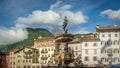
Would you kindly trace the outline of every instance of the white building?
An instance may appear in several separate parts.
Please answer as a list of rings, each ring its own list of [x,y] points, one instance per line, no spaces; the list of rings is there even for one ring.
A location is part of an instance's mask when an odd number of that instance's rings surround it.
[[[82,37],[81,39],[82,51],[81,58],[82,56],[82,61],[84,65],[92,66],[96,66],[94,65],[98,64],[98,60],[100,60],[100,40],[97,35],[98,34],[93,34],[92,36],[86,37]]]
[[[74,52],[74,58],[78,58],[76,57],[81,56],[81,46],[80,39],[74,39],[73,41],[68,44],[68,48],[69,46]]]
[[[115,25],[111,26],[107,26],[101,27],[98,25],[96,27],[96,31],[98,32],[99,36],[99,38],[101,42],[100,47],[101,45],[101,62],[106,65],[108,65],[111,60],[112,64],[120,64],[120,59],[119,48],[119,44],[118,43],[120,39],[120,28]]]

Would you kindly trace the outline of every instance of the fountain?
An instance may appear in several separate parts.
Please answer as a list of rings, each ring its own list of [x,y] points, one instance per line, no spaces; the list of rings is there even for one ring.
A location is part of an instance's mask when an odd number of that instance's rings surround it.
[[[63,32],[55,37],[55,46],[54,57],[55,65],[58,66],[67,66],[74,61],[74,55],[73,50],[69,49],[68,47],[68,43],[73,40],[74,35],[68,33],[68,29],[66,29],[68,20],[67,21],[67,17],[65,16],[63,24]]]

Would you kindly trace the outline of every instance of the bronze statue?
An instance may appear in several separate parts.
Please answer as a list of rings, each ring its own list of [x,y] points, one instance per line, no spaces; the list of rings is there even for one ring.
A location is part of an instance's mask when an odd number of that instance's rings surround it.
[[[68,19],[67,21],[67,17],[65,16],[63,24],[63,29],[64,33],[67,33],[67,28],[66,30]]]

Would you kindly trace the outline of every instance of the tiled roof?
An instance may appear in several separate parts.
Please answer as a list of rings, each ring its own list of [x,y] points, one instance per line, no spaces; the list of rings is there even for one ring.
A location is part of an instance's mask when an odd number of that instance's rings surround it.
[[[100,27],[96,28],[96,31],[99,32],[115,32],[120,31],[120,28],[116,26],[102,26],[104,27]]]

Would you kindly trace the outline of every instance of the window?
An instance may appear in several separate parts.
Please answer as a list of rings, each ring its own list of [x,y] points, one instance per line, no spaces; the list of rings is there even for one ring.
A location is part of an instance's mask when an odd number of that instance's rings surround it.
[[[29,64],[28,67],[29,68],[30,68]]]
[[[88,46],[87,42],[86,44],[85,42],[85,47]]]
[[[17,66],[17,68],[20,68],[20,66]]]
[[[78,55],[78,53],[75,54]]]
[[[47,51],[47,48],[45,48],[45,51]]]
[[[85,54],[88,54],[88,50],[85,50]]]
[[[97,43],[94,43],[93,46],[97,46]]]
[[[50,57],[50,54],[48,54],[48,57]]]
[[[20,61],[21,60],[18,60],[18,64]]]
[[[101,62],[104,62],[105,60],[105,58],[101,58]]]
[[[102,36],[103,37],[105,37],[104,33]]]
[[[50,48],[48,48],[48,51],[50,51]]]
[[[88,56],[85,56],[84,60],[86,61],[90,61],[89,60]]]
[[[10,62],[10,65],[12,65],[12,62]]]
[[[111,37],[111,34],[108,34],[108,37]]]
[[[29,60],[29,63],[31,63],[31,60]]]
[[[78,49],[76,46],[76,51]]]
[[[115,37],[117,37],[117,34],[115,34]]]
[[[23,60],[23,64],[25,61],[26,60]]]
[[[106,53],[106,50],[102,50],[101,53]]]
[[[114,53],[119,53],[119,49],[115,48],[114,51]]]
[[[26,59],[26,64],[28,62]]]
[[[93,59],[93,61],[97,61],[97,56],[94,56]]]
[[[22,67],[25,68],[26,68],[26,66]]]
[[[108,53],[112,54],[110,53],[112,53],[112,49],[108,49],[107,52]]]

